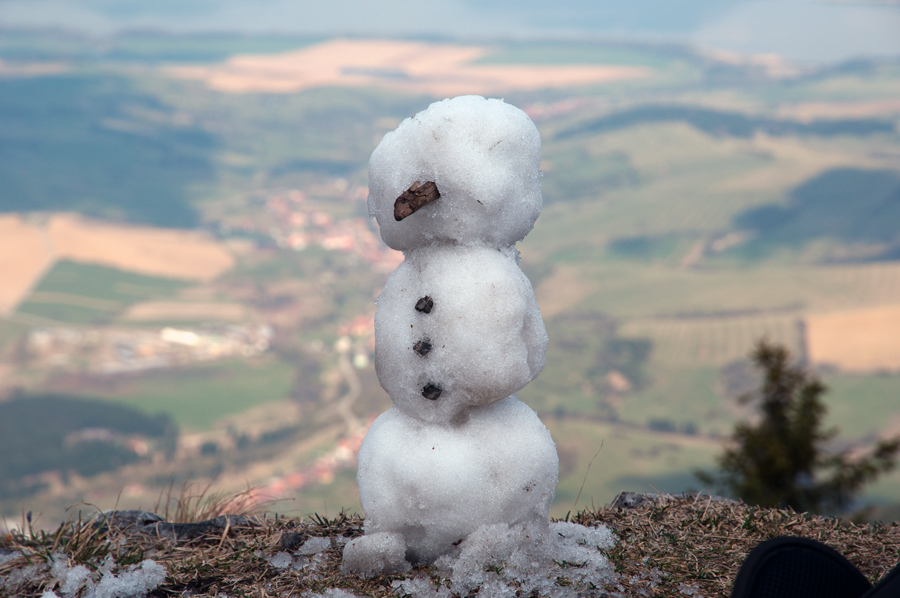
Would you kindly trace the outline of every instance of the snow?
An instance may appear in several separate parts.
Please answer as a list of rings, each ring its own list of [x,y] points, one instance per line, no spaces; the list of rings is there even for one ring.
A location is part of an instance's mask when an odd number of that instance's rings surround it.
[[[428,109],[402,122],[396,130],[387,134],[373,153],[369,165],[369,214],[377,220],[385,243],[394,249],[405,250],[433,243],[481,243],[497,247],[510,245],[522,239],[532,228],[542,205],[540,186],[540,137],[534,125],[524,112],[500,100],[471,96],[463,96],[431,104]],[[401,222],[393,220],[394,200],[415,181],[435,181],[442,198]]]
[[[372,425],[362,445],[359,456],[360,499],[365,513],[367,533],[402,531],[411,559],[416,562],[428,562],[453,549],[453,543],[464,539],[482,525],[494,523],[514,524],[526,521],[547,520],[558,477],[558,459],[551,435],[532,410],[513,396],[471,411],[465,425],[456,427],[424,423],[395,408],[381,415]]]
[[[580,563],[569,576],[596,577],[609,574],[608,565],[594,546],[607,541],[586,528],[549,526],[548,516],[558,478],[556,444],[535,413],[513,395],[538,376],[544,365],[547,337],[531,284],[518,266],[519,254],[513,246],[531,230],[540,212],[540,136],[525,112],[500,100],[465,96],[434,103],[386,135],[373,153],[369,165],[369,209],[387,246],[404,251],[405,260],[390,277],[379,297],[375,321],[375,369],[394,406],[373,423],[360,449],[358,476],[361,503],[366,516],[365,535],[346,544],[342,570],[364,576],[409,571],[411,564],[437,562],[463,596],[477,587],[491,596],[515,595],[512,583],[555,592],[554,561]],[[439,195],[409,214],[395,213],[395,201],[409,189],[427,189],[426,182],[435,183]],[[413,580],[405,591],[441,596],[445,589]],[[501,573],[484,572],[492,563]]]
[[[393,586],[400,595],[409,595],[415,598],[449,598],[453,595],[465,596],[476,590],[479,596],[500,597],[537,594],[556,598],[586,596],[590,590],[601,588],[615,578],[613,568],[599,550],[611,548],[615,541],[607,527],[591,528],[563,521],[544,526],[531,522],[512,526],[500,524],[482,526],[468,537],[454,553],[442,556],[434,564],[443,583],[436,584],[432,578],[417,577],[393,582]]]
[[[297,549],[296,554],[301,555],[315,555],[331,547],[331,539],[326,537],[310,537]]]
[[[330,588],[321,593],[306,592],[302,594],[303,598],[360,598],[360,597],[343,589],[335,588]]]
[[[84,564],[69,568],[65,555],[54,555],[51,572],[59,586],[59,595],[50,589],[44,592],[41,598],[67,598],[76,596],[84,589],[82,598],[142,598],[165,581],[167,573],[165,567],[150,559],[145,560],[139,564],[130,566],[116,574],[116,565],[111,556],[93,574]]]
[[[325,551],[332,546],[332,539],[327,537],[310,537],[293,553],[281,551],[273,555],[269,556],[260,551],[255,552],[254,555],[266,559],[270,566],[277,569],[292,569],[296,571],[307,570],[307,574],[316,570],[328,559]],[[335,539],[338,544],[345,544],[347,539],[342,536]]]
[[[547,337],[530,282],[516,264],[514,249],[504,251],[482,246],[459,246],[450,251],[441,246],[427,246],[407,253],[406,259],[391,276],[380,295],[375,320],[375,366],[381,383],[398,408],[413,417],[429,422],[449,422],[472,406],[485,405],[507,397],[520,390],[539,374],[544,365]],[[437,401],[423,400],[421,389],[431,381],[443,390]],[[428,296],[434,303],[428,314],[413,309],[418,299]],[[415,343],[426,339],[432,347],[424,357],[413,350]]]
[[[364,577],[382,574],[402,573],[411,569],[411,565],[406,559],[406,545],[402,534],[395,532],[374,532],[350,541],[345,548],[342,566],[343,573],[352,573]]]

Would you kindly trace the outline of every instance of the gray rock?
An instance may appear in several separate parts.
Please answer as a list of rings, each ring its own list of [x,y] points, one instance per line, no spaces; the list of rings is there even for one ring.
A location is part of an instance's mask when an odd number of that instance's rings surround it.
[[[256,523],[250,518],[242,516],[224,515],[211,519],[194,523],[169,523],[156,514],[137,510],[123,510],[121,511],[108,511],[94,515],[92,525],[99,527],[131,531],[173,539],[177,541],[191,540],[208,535],[221,535],[226,527],[242,527],[251,526]]]
[[[639,508],[656,505],[672,499],[711,500],[715,502],[723,502],[736,505],[743,504],[739,501],[722,496],[691,492],[670,494],[646,493],[639,493],[626,491],[618,494],[612,502],[611,506],[616,508],[629,509]]]

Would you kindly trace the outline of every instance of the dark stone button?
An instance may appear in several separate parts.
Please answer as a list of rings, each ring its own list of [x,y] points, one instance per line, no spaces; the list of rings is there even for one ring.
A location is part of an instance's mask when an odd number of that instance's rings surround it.
[[[420,312],[427,314],[430,313],[434,305],[434,302],[430,296],[426,296],[419,299],[415,305],[415,309]]]
[[[418,341],[414,344],[413,349],[418,355],[424,357],[432,350],[432,346],[429,339],[423,339]]]
[[[424,387],[422,393],[423,397],[429,400],[437,400],[440,396],[442,392],[441,388],[431,383],[430,383]]]

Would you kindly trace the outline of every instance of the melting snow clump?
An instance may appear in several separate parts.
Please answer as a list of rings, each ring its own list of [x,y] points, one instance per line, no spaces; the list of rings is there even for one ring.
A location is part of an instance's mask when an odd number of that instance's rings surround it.
[[[277,569],[285,569],[290,568],[297,571],[307,570],[307,573],[315,572],[327,558],[325,551],[332,546],[332,540],[327,537],[311,537],[292,553],[282,551],[270,556],[265,555],[262,551],[258,551],[253,555],[266,559],[269,565]],[[335,539],[338,544],[344,544],[348,539],[342,536]]]
[[[385,244],[404,253],[405,260],[390,277],[379,298],[375,321],[375,369],[394,406],[372,424],[359,453],[358,479],[366,534],[345,544],[342,571],[363,576],[408,572],[413,564],[434,562],[450,581],[439,587],[422,578],[398,582],[400,590],[422,596],[465,595],[477,589],[481,595],[512,596],[521,587],[552,595],[577,587],[584,590],[610,579],[612,572],[599,550],[612,544],[610,532],[566,523],[549,524],[549,512],[558,479],[557,447],[536,413],[513,395],[538,376],[544,366],[547,337],[531,284],[520,269],[516,245],[534,226],[542,205],[539,170],[541,142],[537,129],[524,112],[500,100],[467,96],[436,102],[386,135],[372,155],[369,166],[369,212],[377,221]]]
[[[481,527],[464,541],[455,552],[441,557],[434,563],[440,575],[440,580],[418,577],[394,582],[393,586],[398,593],[416,598],[449,598],[453,596],[466,596],[476,590],[479,596],[499,597],[529,595],[535,591],[541,596],[560,597],[582,597],[603,595],[602,587],[615,579],[613,568],[599,550],[612,547],[615,541],[607,527],[591,528],[572,523],[558,522],[545,527],[531,523],[514,526],[499,524]]]
[[[342,589],[336,588],[326,589],[324,593],[318,593],[306,592],[302,594],[303,598],[359,598],[361,597]]]
[[[148,559],[138,564],[130,566],[116,574],[114,570],[116,565],[111,556],[93,573],[82,564],[69,569],[64,555],[56,555],[51,568],[51,573],[59,585],[59,595],[50,589],[43,593],[42,598],[66,598],[73,597],[83,590],[82,598],[142,598],[165,581],[167,573],[166,568],[152,560]]]

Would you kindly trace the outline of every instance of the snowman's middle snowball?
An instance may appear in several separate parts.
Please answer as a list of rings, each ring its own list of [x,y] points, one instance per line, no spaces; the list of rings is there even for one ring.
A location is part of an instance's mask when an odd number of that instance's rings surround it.
[[[375,321],[375,365],[379,380],[398,408],[408,415],[425,421],[447,423],[463,418],[468,409],[504,398],[520,390],[539,374],[544,365],[547,337],[530,282],[515,263],[515,250],[472,246],[457,246],[450,252],[446,246],[432,245],[408,251],[406,260],[390,277],[379,298]],[[435,395],[424,391],[429,386],[440,391],[437,400],[428,400]]]

